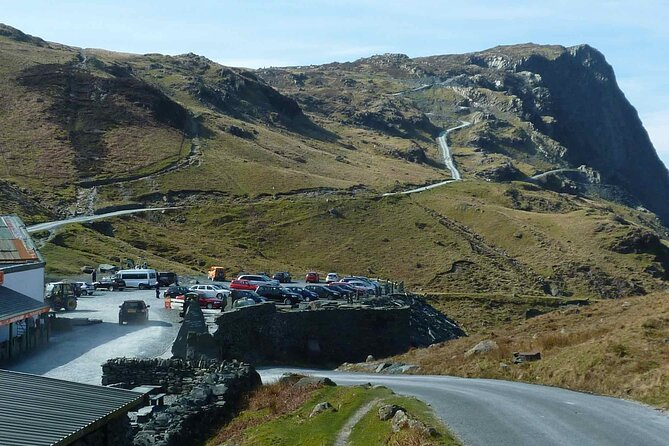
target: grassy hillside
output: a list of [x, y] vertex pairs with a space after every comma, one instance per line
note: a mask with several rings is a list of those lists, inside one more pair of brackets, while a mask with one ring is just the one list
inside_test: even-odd
[[[515, 321], [481, 330], [476, 334], [427, 349], [416, 349], [397, 359], [421, 366], [421, 373], [518, 380], [557, 386], [638, 400], [667, 409], [669, 405], [669, 300], [665, 292], [646, 296], [613, 301], [601, 301], [585, 307], [569, 307], [524, 321]], [[540, 361], [514, 365], [511, 361], [512, 352], [539, 350], [543, 356]], [[489, 353], [464, 356], [465, 352], [484, 339], [494, 340], [499, 347]]]
[[[75, 273], [78, 265], [132, 255], [144, 255], [161, 264], [183, 264], [186, 268], [204, 271], [211, 264], [227, 266], [231, 272], [288, 270], [298, 277], [309, 270], [355, 273], [405, 281], [413, 290], [453, 293], [500, 293], [510, 295], [554, 295], [569, 298], [613, 298], [664, 289], [663, 279], [654, 276], [663, 271], [666, 255], [662, 241], [641, 241], [639, 234], [654, 234], [648, 215], [631, 210], [547, 192], [520, 183], [507, 185], [484, 182], [460, 182], [417, 195], [380, 198], [363, 193], [354, 195], [317, 192], [252, 200], [228, 200], [205, 194], [193, 197], [189, 207], [168, 212], [124, 217], [111, 221], [113, 238], [93, 230], [76, 227], [65, 228], [43, 248], [50, 270], [61, 273]], [[523, 210], [529, 202], [538, 207], [533, 211]]]
[[[453, 294], [609, 298], [638, 295], [663, 289], [669, 266], [668, 235], [654, 215], [640, 207], [625, 207], [600, 199], [595, 191], [612, 187], [611, 198], [626, 196], [620, 187], [598, 184], [598, 173], [589, 171], [591, 184], [577, 184], [565, 177], [541, 184], [570, 194], [552, 192], [531, 182], [530, 176], [547, 169], [567, 166], [566, 151], [553, 132], [555, 108], [540, 76], [507, 68], [536, 57], [549, 64], [567, 56], [565, 47], [506, 46], [477, 54], [414, 59], [393, 54], [370, 57], [350, 63], [253, 71], [222, 66], [200, 55], [137, 55], [69, 47], [32, 38], [4, 25], [0, 28], [0, 169], [3, 173], [1, 212], [16, 212], [30, 222], [86, 213], [117, 205], [178, 205], [181, 210], [112, 220], [111, 227], [75, 226], [40, 236], [51, 274], [74, 274], [82, 265], [144, 256], [157, 266], [186, 272], [203, 271], [212, 263], [227, 266], [231, 272], [289, 270], [298, 276], [310, 269], [364, 274], [405, 281], [412, 289]], [[380, 198], [381, 194], [450, 178], [434, 139], [442, 130], [466, 120], [472, 125], [448, 135], [453, 154], [465, 180], [417, 195]]]

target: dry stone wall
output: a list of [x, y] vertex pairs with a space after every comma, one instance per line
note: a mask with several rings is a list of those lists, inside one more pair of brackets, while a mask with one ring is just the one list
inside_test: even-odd
[[277, 361], [284, 362], [322, 364], [336, 364], [347, 361], [354, 362], [363, 360], [370, 354], [381, 357], [396, 354], [408, 350], [410, 346], [409, 324], [410, 312], [408, 307], [381, 308], [359, 307], [280, 312], [274, 305], [265, 304], [247, 307], [223, 313], [217, 319], [218, 328], [213, 335], [222, 358], [235, 358], [253, 363]]
[[133, 437], [133, 446], [186, 446], [203, 444], [209, 437], [214, 429], [218, 428], [234, 416], [241, 397], [261, 383], [260, 377], [252, 366], [236, 361], [222, 361], [208, 360], [190, 361], [178, 359], [150, 359], [114, 358], [103, 364], [103, 384], [126, 388], [131, 388], [142, 385], [159, 385], [164, 387], [168, 394], [177, 396], [169, 406], [160, 407], [148, 421], [139, 425]]

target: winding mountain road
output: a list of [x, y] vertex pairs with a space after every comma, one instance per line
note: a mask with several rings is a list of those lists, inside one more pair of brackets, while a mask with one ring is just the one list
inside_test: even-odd
[[258, 370], [264, 383], [274, 381], [284, 373], [290, 372], [329, 377], [339, 385], [353, 385], [369, 383], [386, 386], [398, 393], [414, 396], [431, 405], [435, 413], [465, 445], [500, 446], [539, 445], [544, 446], [653, 446], [669, 444], [669, 417], [647, 406], [624, 400], [582, 393], [563, 389], [516, 382], [484, 379], [470, 379], [445, 376], [393, 375], [365, 374], [305, 369], [266, 368]]
[[103, 214], [78, 216], [62, 220], [42, 223], [27, 227], [28, 232], [32, 233], [54, 229], [61, 226], [72, 223], [83, 223], [107, 218], [144, 212], [161, 211], [165, 210], [180, 209], [180, 207], [163, 207], [159, 208], [145, 208], [121, 210]]
[[531, 179], [536, 180], [542, 179], [552, 174], [563, 173], [581, 173], [582, 171], [578, 169], [570, 168], [559, 168], [551, 170], [532, 176]]
[[442, 155], [446, 168], [450, 171], [452, 179], [417, 188], [412, 189], [405, 191], [384, 193], [382, 196], [406, 195], [421, 192], [435, 188], [457, 181], [461, 181], [461, 175], [455, 164], [448, 146], [447, 138], [449, 133], [456, 130], [469, 126], [472, 123], [465, 121], [461, 121], [462, 124], [458, 126], [450, 128], [440, 133], [436, 140]]

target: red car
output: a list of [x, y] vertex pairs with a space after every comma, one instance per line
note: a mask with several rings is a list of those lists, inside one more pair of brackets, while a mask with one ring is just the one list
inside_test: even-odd
[[235, 279], [230, 282], [229, 289], [234, 290], [246, 290], [255, 291], [257, 287], [257, 285], [252, 283], [248, 280], [243, 280]]
[[224, 304], [224, 300], [218, 298], [212, 297], [208, 297], [200, 295], [198, 299], [199, 304], [201, 308], [214, 309], [218, 309], [222, 308]]
[[313, 272], [308, 272], [306, 275], [305, 281], [308, 283], [318, 283], [320, 280], [319, 274], [316, 272], [315, 272], [311, 271]]

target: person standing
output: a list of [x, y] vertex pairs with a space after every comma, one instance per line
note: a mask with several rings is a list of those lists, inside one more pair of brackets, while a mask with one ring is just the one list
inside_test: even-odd
[[160, 284], [158, 283], [156, 283], [155, 290], [156, 296], [154, 297], [159, 298], [160, 298]]
[[91, 274], [91, 280], [94, 284], [96, 281], [97, 277], [97, 273], [95, 269], [94, 269]]

